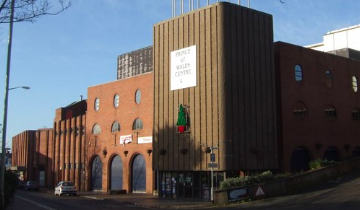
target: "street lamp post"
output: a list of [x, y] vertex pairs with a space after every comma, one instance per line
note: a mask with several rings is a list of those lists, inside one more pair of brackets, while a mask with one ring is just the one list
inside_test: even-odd
[[[0, 123], [0, 128], [2, 125], [2, 135], [1, 160], [1, 175], [0, 173], [1, 179], [1, 201], [2, 209], [4, 209], [5, 205], [5, 194], [4, 190], [5, 180], [5, 174], [6, 166], [5, 168], [6, 150], [6, 134], [7, 116], [8, 96], [8, 91], [21, 88], [22, 89], [30, 89], [30, 87], [28, 86], [15, 86], [17, 87], [7, 88], [6, 91], [6, 95], [4, 105], [4, 109], [3, 124]], [[8, 83], [6, 86], [8, 87]]]
[[5, 181], [5, 154], [6, 136], [7, 116], [8, 97], [9, 85], [10, 70], [11, 52], [12, 41], [13, 25], [14, 10], [15, 0], [11, 0], [10, 11], [9, 35], [8, 45], [7, 60], [6, 78], [5, 87], [5, 93], [3, 118], [2, 145], [2, 150], [1, 171], [1, 187], [0, 191], [1, 195], [1, 205], [2, 209], [5, 209], [5, 194], [4, 190], [5, 186], [4, 187]]
[[18, 89], [19, 88], [26, 89], [30, 89], [30, 87], [28, 86], [15, 86], [17, 87], [8, 88], [8, 90]]

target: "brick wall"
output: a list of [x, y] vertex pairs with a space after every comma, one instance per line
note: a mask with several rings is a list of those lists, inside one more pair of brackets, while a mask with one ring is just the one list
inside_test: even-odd
[[[283, 170], [290, 170], [290, 164], [293, 151], [298, 147], [302, 147], [309, 151], [311, 159], [323, 158], [327, 150], [331, 147], [337, 149], [340, 159], [350, 157], [355, 149], [360, 146], [358, 139], [360, 132], [358, 128], [360, 124], [360, 120], [354, 120], [352, 117], [353, 110], [360, 107], [360, 92], [354, 92], [352, 85], [352, 76], [360, 77], [360, 62], [354, 60], [285, 43], [280, 42], [275, 44], [275, 64], [278, 75], [279, 109], [281, 109], [282, 139], [282, 166]], [[296, 81], [294, 68], [297, 64], [301, 65], [303, 77], [302, 81]], [[336, 110], [336, 117], [328, 117], [325, 110], [333, 106]], [[303, 104], [306, 110], [305, 113], [295, 113], [299, 108], [299, 104]]]
[[[126, 191], [131, 192], [131, 178], [132, 160], [136, 155], [141, 154], [145, 160], [146, 164], [146, 192], [151, 194], [153, 187], [152, 156], [152, 143], [142, 144], [137, 144], [138, 137], [143, 137], [152, 136], [153, 114], [153, 73], [151, 72], [133, 77], [91, 87], [88, 88], [88, 107], [86, 125], [87, 143], [88, 173], [88, 189], [91, 190], [91, 173], [92, 161], [97, 155], [102, 163], [102, 191], [107, 192], [111, 190], [111, 164], [114, 157], [118, 156], [122, 159], [123, 173], [122, 186]], [[120, 144], [120, 136], [131, 135], [133, 140], [131, 144]], [[133, 121], [138, 118], [142, 120], [143, 125], [143, 129], [133, 130]], [[120, 123], [120, 131], [112, 132], [111, 128], [115, 120]], [[101, 127], [101, 133], [96, 135], [91, 131], [96, 123]], [[138, 105], [135, 101], [135, 91], [141, 90], [141, 100]], [[114, 107], [114, 98], [116, 94], [119, 96], [119, 103], [118, 107]], [[96, 97], [99, 99], [99, 111], [94, 110]]]

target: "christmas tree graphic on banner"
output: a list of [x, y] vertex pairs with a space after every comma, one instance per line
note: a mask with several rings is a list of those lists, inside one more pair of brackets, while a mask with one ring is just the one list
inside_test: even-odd
[[177, 123], [178, 131], [179, 133], [183, 133], [185, 130], [187, 122], [186, 121], [186, 115], [184, 107], [180, 103], [178, 114], [178, 118]]

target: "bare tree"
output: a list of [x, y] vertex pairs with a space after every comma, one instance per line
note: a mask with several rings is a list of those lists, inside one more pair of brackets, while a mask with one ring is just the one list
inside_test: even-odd
[[[49, 15], [56, 15], [62, 12], [71, 6], [71, 0], [15, 0], [14, 13], [14, 17], [13, 21], [16, 22], [24, 22], [22, 21], [32, 22], [36, 21], [40, 16]], [[10, 11], [10, 6], [11, 0], [0, 0], [1, 4], [0, 5], [0, 23], [9, 23]]]

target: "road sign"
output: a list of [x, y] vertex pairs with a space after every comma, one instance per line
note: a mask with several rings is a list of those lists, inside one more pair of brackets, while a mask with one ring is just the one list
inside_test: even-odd
[[210, 162], [215, 162], [215, 153], [211, 153], [210, 156]]
[[218, 166], [218, 164], [213, 162], [209, 163], [208, 164], [208, 168], [217, 168]]
[[264, 196], [265, 195], [264, 191], [261, 186], [258, 186], [255, 196], [257, 197], [260, 196]]

